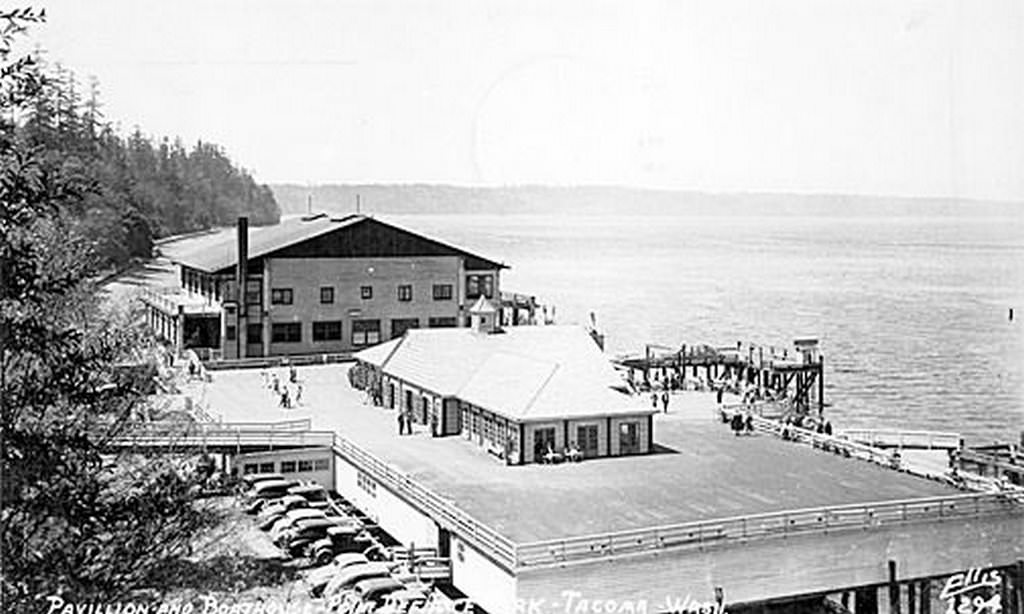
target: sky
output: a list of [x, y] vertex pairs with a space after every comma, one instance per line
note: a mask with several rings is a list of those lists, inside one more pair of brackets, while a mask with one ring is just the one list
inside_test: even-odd
[[216, 142], [263, 183], [449, 183], [461, 185], [597, 184], [726, 192], [808, 192], [1024, 200], [1024, 4], [1017, 0], [713, 0], [660, 2], [639, 0], [436, 0], [429, 2], [309, 0], [54, 0], [46, 3], [48, 23], [33, 30], [32, 40], [81, 76], [98, 77], [106, 117], [128, 130]]

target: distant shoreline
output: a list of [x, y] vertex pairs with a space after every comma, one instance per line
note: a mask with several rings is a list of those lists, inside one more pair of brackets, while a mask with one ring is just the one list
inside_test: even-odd
[[852, 216], [922, 216], [973, 217], [1024, 216], [1024, 201], [992, 201], [969, 199], [892, 197], [831, 194], [733, 193], [713, 193], [604, 186], [559, 187], [555, 186], [472, 187], [438, 184], [325, 184], [308, 186], [296, 184], [269, 184], [284, 215], [304, 214], [308, 211], [355, 212], [357, 204], [363, 213], [406, 215], [416, 214], [433, 215], [500, 215], [521, 214], [608, 215], [705, 215], [738, 216], [760, 215], [845, 217]]

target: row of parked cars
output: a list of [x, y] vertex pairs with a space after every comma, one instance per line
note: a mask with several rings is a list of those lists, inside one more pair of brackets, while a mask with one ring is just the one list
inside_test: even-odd
[[449, 575], [448, 562], [429, 550], [410, 551], [397, 545], [357, 509], [341, 499], [332, 498], [320, 484], [290, 480], [279, 474], [253, 474], [242, 477], [246, 490], [242, 500], [246, 512], [255, 516], [259, 528], [267, 532], [276, 546], [291, 557], [304, 557], [315, 567], [305, 578], [311, 595], [322, 599], [329, 610], [341, 614], [413, 614], [426, 611], [438, 611], [439, 600], [446, 600], [443, 610], [472, 611], [469, 602], [452, 603], [429, 583], [430, 579]]

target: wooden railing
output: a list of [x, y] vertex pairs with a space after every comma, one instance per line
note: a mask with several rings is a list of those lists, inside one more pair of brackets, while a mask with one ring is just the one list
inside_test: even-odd
[[255, 368], [275, 368], [289, 365], [300, 366], [348, 362], [353, 360], [350, 352], [294, 356], [258, 357], [211, 360], [204, 363], [205, 367], [210, 370]]
[[951, 450], [959, 449], [962, 444], [962, 436], [958, 433], [950, 432], [915, 430], [848, 429], [839, 433], [839, 437], [878, 447], [914, 449], [936, 449]]
[[516, 568], [516, 544], [493, 529], [456, 507], [453, 502], [440, 496], [411, 477], [379, 459], [341, 436], [334, 433], [334, 451], [369, 476], [431, 517], [440, 525], [458, 535], [500, 565], [511, 571]]
[[942, 497], [813, 508], [709, 520], [673, 525], [565, 539], [550, 540], [519, 544], [515, 550], [518, 567], [533, 567], [570, 561], [673, 548], [698, 548], [805, 533], [874, 528], [918, 521], [997, 514], [1013, 510], [1020, 511], [1024, 496], [1017, 494], [972, 493]]

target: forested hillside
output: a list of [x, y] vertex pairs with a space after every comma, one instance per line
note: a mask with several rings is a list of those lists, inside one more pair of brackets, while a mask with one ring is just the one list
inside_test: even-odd
[[120, 266], [137, 257], [149, 257], [155, 238], [233, 223], [238, 215], [248, 215], [254, 225], [273, 224], [280, 219], [280, 211], [271, 191], [233, 163], [217, 145], [201, 142], [187, 146], [177, 139], [150, 137], [137, 128], [127, 136], [119, 133], [104, 115], [97, 82], [91, 79], [85, 87], [74, 73], [58, 65], [39, 60], [38, 55], [35, 62], [26, 68], [37, 85], [16, 116], [3, 113], [4, 130], [14, 130], [15, 138], [36, 152], [44, 172], [72, 183], [81, 195], [62, 208], [69, 224], [92, 242], [101, 267]]

